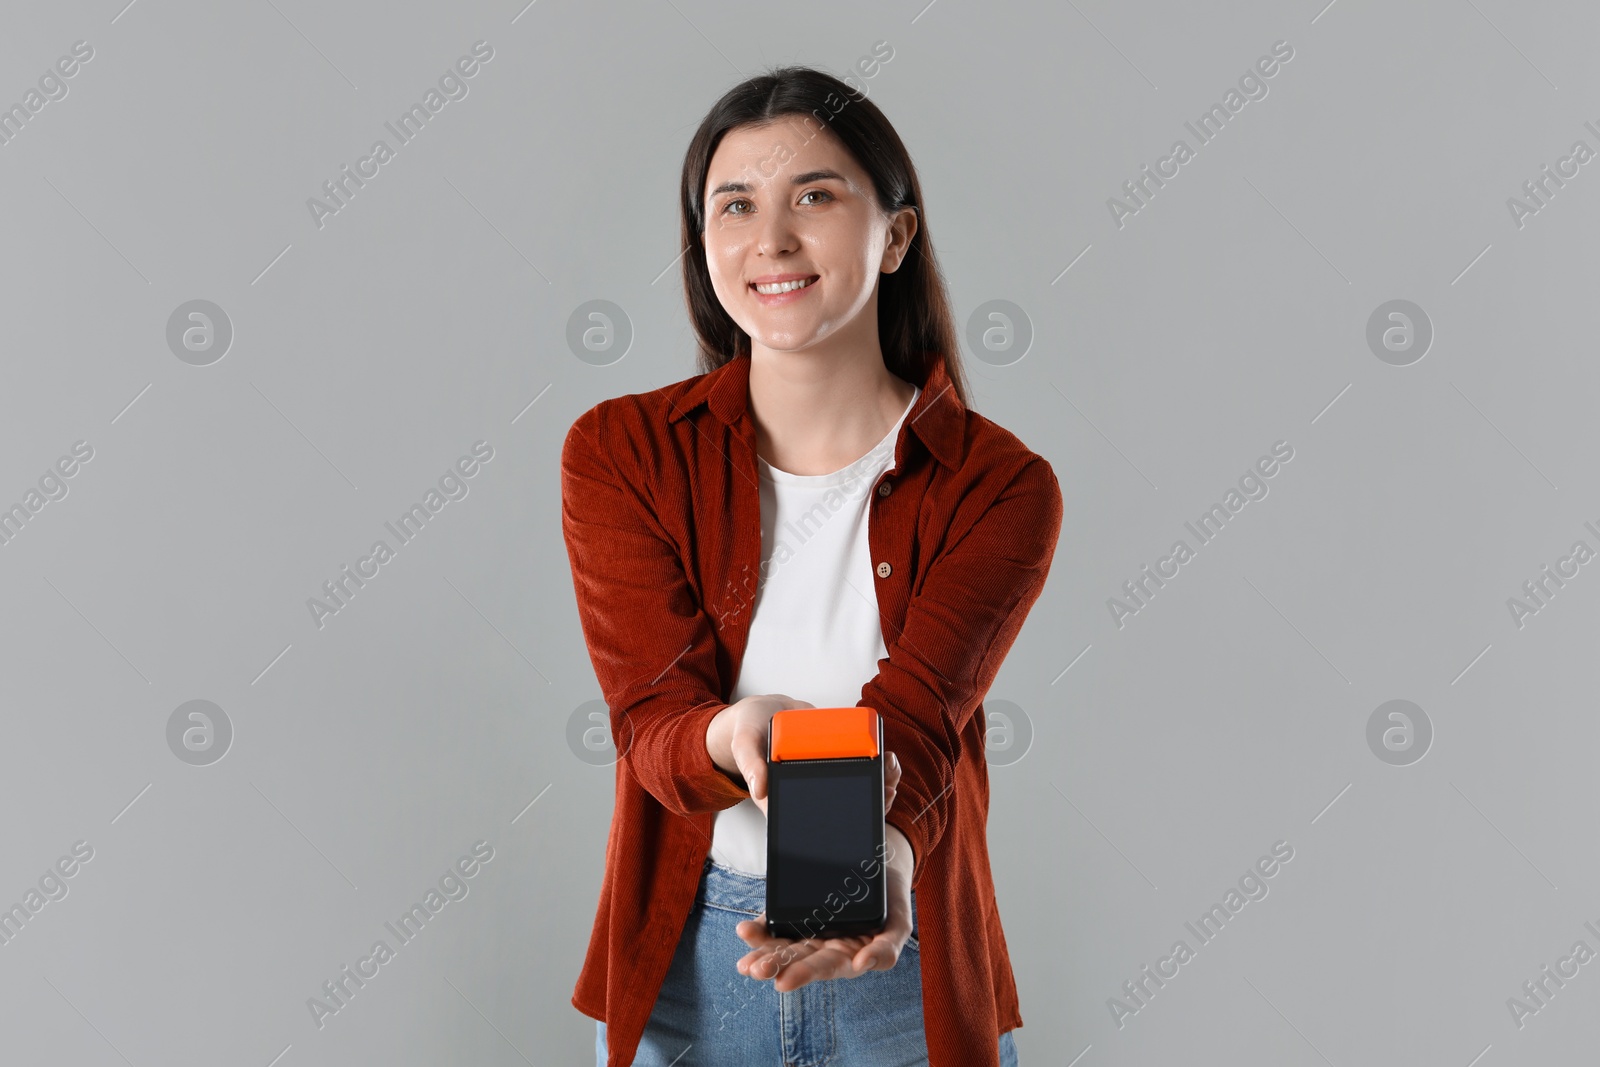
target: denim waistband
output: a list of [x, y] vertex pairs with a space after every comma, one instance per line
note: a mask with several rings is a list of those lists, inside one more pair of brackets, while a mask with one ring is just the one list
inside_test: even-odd
[[734, 910], [744, 911], [753, 916], [763, 912], [766, 906], [766, 881], [764, 877], [745, 873], [717, 863], [708, 857], [705, 862], [697, 895], [699, 901]]

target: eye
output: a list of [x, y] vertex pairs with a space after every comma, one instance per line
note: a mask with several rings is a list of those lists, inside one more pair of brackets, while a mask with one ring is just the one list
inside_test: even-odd
[[[719, 214], [727, 214], [731, 213], [737, 216], [749, 214], [749, 211], [733, 211], [734, 206], [740, 204], [749, 205], [750, 201], [745, 198], [734, 198], [723, 205]], [[819, 196], [829, 200], [835, 199], [831, 193], [820, 189], [814, 189], [802, 194], [801, 201], [805, 202], [808, 197]]]

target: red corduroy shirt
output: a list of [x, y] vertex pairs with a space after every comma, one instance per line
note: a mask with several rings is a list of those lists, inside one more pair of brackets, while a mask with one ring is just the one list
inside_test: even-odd
[[[579, 617], [619, 753], [604, 876], [589, 946], [571, 1001], [579, 1011], [606, 1022], [610, 1067], [630, 1065], [692, 907], [717, 813], [750, 795], [710, 760], [705, 739], [708, 723], [728, 702], [749, 634], [762, 549], [754, 425], [748, 406], [749, 356], [738, 357], [714, 371], [647, 392], [604, 400], [580, 416], [565, 437], [561, 460], [562, 528], [573, 576]], [[914, 850], [925, 1032], [931, 1067], [998, 1067], [997, 1035], [1023, 1024], [995, 894], [985, 839], [989, 793], [982, 700], [1045, 583], [1058, 539], [1063, 509], [1058, 482], [1049, 463], [1004, 429], [960, 403], [940, 362], [932, 359], [920, 395], [900, 426], [892, 464], [870, 495], [868, 536], [886, 656], [857, 703], [880, 712], [887, 749], [897, 754], [904, 773], [885, 821], [903, 831]]]

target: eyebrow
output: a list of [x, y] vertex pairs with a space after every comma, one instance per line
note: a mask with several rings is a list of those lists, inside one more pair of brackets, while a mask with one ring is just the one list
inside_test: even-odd
[[[794, 175], [791, 179], [791, 185], [800, 185], [830, 179], [844, 182], [848, 181], [840, 174], [828, 169], [818, 169]], [[745, 193], [752, 191], [753, 187], [747, 183], [738, 181], [723, 182], [708, 193], [707, 200], [726, 192]]]

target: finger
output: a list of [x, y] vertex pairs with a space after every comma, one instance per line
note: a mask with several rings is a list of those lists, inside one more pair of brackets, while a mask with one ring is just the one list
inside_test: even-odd
[[853, 954], [850, 946], [842, 948], [835, 945], [822, 947], [817, 951], [800, 957], [784, 965], [774, 978], [774, 990], [781, 992], [789, 992], [813, 981], [856, 977], [865, 972], [855, 967], [852, 962]]
[[747, 976], [758, 979], [774, 978], [795, 962], [816, 953], [821, 947], [817, 943], [786, 942], [752, 950], [737, 961], [737, 969]]
[[833, 976], [829, 974], [819, 974], [815, 968], [803, 963], [784, 968], [780, 973], [773, 977], [773, 987], [776, 992], [790, 992], [800, 988], [816, 980], [820, 980]]
[[899, 950], [892, 939], [880, 935], [856, 952], [850, 962], [853, 969], [857, 974], [875, 970], [891, 970], [895, 965], [898, 958]]
[[773, 935], [767, 928], [763, 914], [761, 918], [739, 921], [735, 928], [736, 934], [756, 951], [800, 953], [802, 951], [808, 953], [816, 950], [824, 944], [823, 940], [815, 938], [790, 938]]
[[737, 970], [748, 977], [759, 980], [773, 978], [781, 969], [783, 960], [779, 954], [758, 950], [740, 958], [736, 965]]
[[770, 955], [792, 956], [803, 948], [808, 952], [814, 950], [815, 942], [799, 941], [774, 935], [768, 931], [763, 913], [758, 919], [743, 920], [737, 923], [735, 929], [736, 934], [751, 947], [752, 951], [745, 955], [741, 960], [752, 960], [764, 953]]
[[784, 960], [793, 960], [818, 951], [824, 943], [813, 937], [775, 937], [766, 931], [765, 925], [754, 920], [741, 922], [733, 928], [744, 943], [750, 946], [750, 952], [744, 953], [744, 958], [754, 958], [763, 953], [780, 957]]
[[855, 973], [851, 962], [859, 951], [869, 945], [880, 934], [872, 937], [857, 935], [811, 938], [791, 942], [772, 953], [787, 966], [808, 959], [814, 977], [828, 977], [835, 973]]
[[738, 936], [754, 948], [767, 948], [788, 940], [774, 935], [767, 929], [764, 912], [753, 919], [743, 920], [737, 923], [735, 929]]
[[820, 946], [814, 943], [793, 942], [752, 950], [740, 959], [740, 970], [753, 977], [764, 978], [773, 978], [787, 967], [820, 951]]

